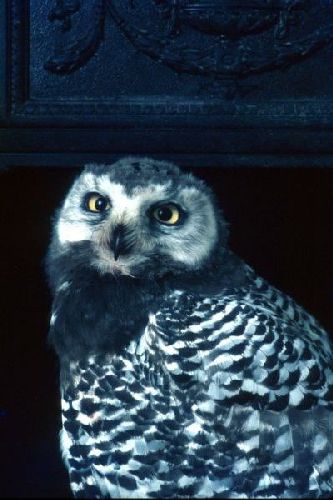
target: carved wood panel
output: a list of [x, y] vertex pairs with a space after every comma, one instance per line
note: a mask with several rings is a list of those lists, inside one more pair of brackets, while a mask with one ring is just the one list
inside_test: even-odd
[[332, 163], [333, 85], [333, 0], [1, 0], [0, 24], [2, 58], [0, 64], [1, 87], [0, 112], [2, 117], [0, 133], [0, 153], [4, 164], [25, 164], [24, 153], [32, 154], [43, 163], [42, 154], [53, 153], [52, 163], [80, 162], [82, 156], [100, 155], [101, 159], [133, 152], [159, 155], [188, 163], [235, 165], [283, 165], [288, 157], [291, 165], [324, 165]]

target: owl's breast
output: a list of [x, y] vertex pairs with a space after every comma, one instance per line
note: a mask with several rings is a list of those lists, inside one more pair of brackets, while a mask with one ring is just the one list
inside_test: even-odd
[[[150, 366], [152, 353], [147, 351], [130, 356], [100, 356], [72, 365], [71, 383], [63, 390], [62, 405], [63, 414], [62, 451], [72, 478], [72, 487], [79, 491], [83, 481], [92, 481], [105, 496], [144, 497], [155, 490], [158, 495], [171, 495], [175, 493], [177, 481], [181, 475], [179, 467], [189, 467], [187, 452], [190, 448], [194, 431], [198, 431], [189, 409], [181, 405], [188, 400], [177, 394], [159, 359]], [[142, 344], [134, 346], [139, 350], [143, 348]], [[81, 477], [84, 469], [86, 477]], [[183, 480], [185, 486], [188, 480]]]

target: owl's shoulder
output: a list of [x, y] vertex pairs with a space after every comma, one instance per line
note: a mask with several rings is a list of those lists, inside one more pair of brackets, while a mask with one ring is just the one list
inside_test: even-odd
[[174, 290], [170, 293], [163, 307], [155, 316], [156, 331], [162, 340], [161, 348], [167, 355], [171, 352], [175, 359], [178, 371], [186, 371], [188, 366], [193, 370], [200, 370], [200, 380], [205, 379], [210, 388], [210, 395], [214, 398], [227, 400], [234, 403], [246, 401], [254, 405], [258, 404], [269, 409], [280, 410], [289, 405], [306, 409], [318, 403], [325, 405], [333, 402], [333, 347], [328, 334], [317, 321], [290, 297], [269, 284], [261, 278], [249, 267], [244, 266], [247, 282], [236, 286], [225, 286], [214, 294], [206, 295], [194, 291]]
[[272, 285], [266, 280], [257, 274], [255, 270], [237, 257], [232, 255], [233, 263], [229, 265], [228, 272], [217, 270], [213, 279], [208, 275], [206, 281], [204, 276], [193, 285], [193, 282], [182, 284], [176, 282], [176, 286], [170, 288], [166, 294], [159, 313], [162, 315], [181, 310], [183, 316], [186, 312], [187, 317], [207, 318], [219, 312], [219, 318], [222, 314], [226, 315], [224, 321], [231, 321], [238, 316], [245, 317], [256, 317], [260, 322], [270, 319], [290, 327], [303, 329], [313, 333], [314, 337], [324, 332], [324, 338], [327, 334], [317, 320], [301, 306], [290, 296]]

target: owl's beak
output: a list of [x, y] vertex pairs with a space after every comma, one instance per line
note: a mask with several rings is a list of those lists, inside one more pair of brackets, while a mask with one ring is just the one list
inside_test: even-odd
[[118, 260], [119, 256], [128, 254], [131, 250], [134, 245], [134, 236], [132, 231], [128, 229], [124, 224], [120, 224], [115, 227], [112, 238], [110, 246], [112, 251], [113, 251], [115, 260]]

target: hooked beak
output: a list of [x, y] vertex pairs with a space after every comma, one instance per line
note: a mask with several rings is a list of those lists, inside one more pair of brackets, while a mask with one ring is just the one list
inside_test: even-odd
[[113, 237], [111, 241], [111, 250], [113, 251], [115, 260], [118, 260], [119, 256], [128, 254], [134, 246], [134, 237], [132, 232], [122, 224], [120, 224], [115, 227], [113, 234]]

